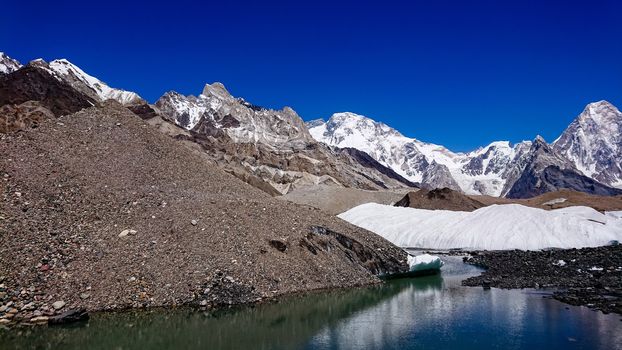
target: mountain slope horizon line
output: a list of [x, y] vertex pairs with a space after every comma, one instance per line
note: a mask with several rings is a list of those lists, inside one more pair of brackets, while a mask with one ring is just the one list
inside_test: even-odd
[[[233, 97], [222, 83], [205, 84], [202, 94], [185, 96], [174, 91], [167, 92], [152, 105], [133, 92], [112, 88], [64, 59], [47, 62], [41, 59], [31, 61], [25, 66], [0, 52], [0, 74], [7, 75], [22, 68], [35, 68], [75, 90], [92, 101], [116, 100], [134, 112], [142, 110], [148, 112], [140, 118], [147, 119], [157, 116], [190, 132], [193, 142], [200, 144], [207, 151], [224, 151], [237, 157], [235, 162], [225, 156], [224, 163], [242, 165], [249, 172], [270, 183], [270, 193], [288, 193], [294, 183], [318, 184], [327, 182], [361, 188], [388, 188], [419, 183], [430, 188], [448, 187], [469, 194], [519, 197], [564, 188], [591, 193], [611, 195], [618, 192], [606, 186], [622, 188], [622, 170], [616, 160], [622, 157], [622, 115], [616, 107], [604, 100], [588, 104], [581, 115], [550, 145], [539, 135], [532, 141], [523, 141], [513, 145], [508, 141], [496, 141], [470, 152], [453, 152], [443, 146], [407, 137], [384, 123], [350, 112], [334, 113], [329, 120], [313, 120], [306, 123], [290, 106], [275, 110], [254, 105], [239, 97]], [[292, 153], [303, 158], [294, 162], [280, 158]], [[253, 144], [252, 149], [226, 146], [232, 144]], [[373, 177], [361, 170], [360, 166], [373, 170]], [[268, 164], [253, 164], [261, 156]], [[327, 149], [312, 145], [316, 142], [328, 145]], [[340, 151], [345, 149], [357, 150], [360, 154]], [[328, 168], [317, 167], [327, 161]], [[248, 164], [249, 156], [255, 159]], [[349, 179], [353, 174], [357, 180]]]
[[[87, 74], [66, 58], [59, 58], [48, 62], [57, 65], [67, 65], [80, 73], [81, 79], [85, 76], [89, 80], [96, 80], [96, 83], [106, 88], [114, 91], [108, 94], [113, 95], [116, 91], [118, 95], [124, 92], [132, 94], [130, 97], [120, 98], [113, 96], [108, 97], [114, 99], [123, 104], [127, 104], [129, 100], [135, 99], [148, 102], [141, 97], [137, 93], [127, 90], [112, 88], [102, 81]], [[0, 73], [7, 73], [11, 71], [11, 65], [14, 71], [23, 65], [16, 60], [11, 58], [4, 52], [0, 52]], [[469, 153], [480, 150], [500, 142], [506, 142], [512, 145], [512, 142], [508, 140], [496, 140], [486, 144], [478, 146], [469, 151], [455, 151], [451, 150], [445, 146], [442, 146], [456, 154]], [[331, 117], [337, 114], [352, 114], [367, 118], [379, 123], [389, 126], [385, 122], [380, 122], [375, 119], [359, 113], [350, 111], [344, 111], [342, 112], [334, 112]], [[315, 123], [326, 122], [324, 117], [308, 119], [301, 117], [310, 129]], [[214, 82], [205, 84], [205, 86], [218, 86], [229, 94], [230, 94], [224, 83], [215, 80]], [[293, 107], [284, 104], [281, 108], [265, 108], [272, 110], [281, 110], [290, 109], [295, 111]], [[180, 94], [174, 90], [167, 90], [152, 104], [154, 104], [165, 95], [169, 93], [173, 93]], [[613, 104], [603, 99], [595, 102], [588, 103], [588, 105], [596, 103], [607, 103], [613, 106]], [[46, 61], [41, 58], [30, 60], [28, 64]], [[419, 140], [416, 137], [404, 136], [406, 137]], [[402, 135], [405, 136], [401, 132], [396, 129], [391, 127]], [[426, 143], [435, 144], [435, 143], [426, 141]], [[525, 142], [526, 140], [514, 143]], [[203, 92], [197, 96], [203, 95]], [[244, 100], [242, 97], [237, 98]], [[537, 134], [535, 137], [541, 136]]]

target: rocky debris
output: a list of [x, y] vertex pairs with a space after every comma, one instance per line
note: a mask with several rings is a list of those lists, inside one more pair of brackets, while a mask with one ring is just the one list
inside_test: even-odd
[[287, 244], [279, 240], [270, 240], [269, 242], [271, 246], [278, 250], [278, 251], [285, 252], [287, 249]]
[[[318, 247], [314, 251], [324, 250], [329, 252], [335, 248], [342, 250], [350, 261], [354, 262], [378, 276], [383, 276], [402, 273], [408, 271], [409, 267], [402, 264], [401, 258], [384, 254], [382, 249], [375, 250], [371, 249], [355, 239], [326, 227], [320, 226], [311, 226], [308, 235], [300, 242], [313, 253], [313, 250], [308, 247]], [[331, 243], [326, 237], [333, 237], [340, 245], [340, 247]]]
[[364, 190], [353, 188], [336, 188], [332, 186], [309, 186], [309, 187], [298, 189], [278, 198], [300, 204], [308, 205], [322, 210], [333, 215], [337, 215], [359, 205], [372, 202], [381, 204], [392, 205], [404, 196], [411, 189], [378, 190], [376, 191]]
[[[340, 288], [379, 283], [378, 273], [406, 270], [406, 253], [380, 237], [316, 209], [275, 199], [222, 171], [211, 163], [204, 153], [186, 147], [152, 127], [118, 103], [108, 101], [101, 107], [88, 108], [75, 114], [41, 122], [38, 128], [18, 133], [0, 134], [0, 230], [12, 234], [0, 234], [0, 316], [1, 323], [27, 323], [35, 317], [52, 317], [65, 311], [86, 308], [87, 312], [181, 305], [227, 305], [318, 289]], [[140, 232], [130, 241], [117, 237], [124, 229]], [[288, 245], [284, 252], [272, 248], [269, 240], [278, 240]], [[317, 235], [308, 231], [311, 226], [325, 227], [330, 234]], [[298, 243], [306, 240], [316, 250], [315, 254]], [[52, 305], [61, 300], [66, 304], [57, 311]], [[224, 276], [213, 279], [217, 271], [222, 271]], [[197, 220], [200, 225], [191, 226], [191, 220]], [[213, 293], [205, 295], [207, 287]]]
[[52, 307], [56, 310], [62, 309], [66, 304], [64, 301], [57, 301], [52, 304]]
[[217, 307], [248, 304], [260, 301], [265, 297], [269, 297], [269, 294], [261, 294], [254, 286], [250, 286], [237, 280], [233, 277], [217, 270], [212, 277], [208, 279], [199, 289], [197, 299], [201, 299], [198, 306], [207, 307]]
[[39, 64], [30, 64], [12, 73], [0, 76], [0, 106], [9, 105], [19, 105], [29, 101], [39, 101], [41, 105], [48, 109], [56, 116], [66, 115], [97, 104], [95, 100], [79, 92], [66, 83], [54, 77], [44, 63]]
[[314, 141], [301, 118], [288, 106], [279, 111], [258, 107], [231, 95], [221, 83], [207, 84], [200, 96], [184, 96], [175, 92], [168, 92], [157, 101], [155, 106], [161, 114], [163, 119], [180, 127], [185, 132], [171, 133], [169, 129], [167, 133], [186, 144], [198, 145], [218, 166], [242, 180], [272, 195], [286, 194], [298, 188], [323, 184], [338, 187], [349, 187], [373, 190], [409, 187], [415, 185], [362, 152], [352, 149], [331, 148]]
[[464, 211], [472, 211], [485, 206], [484, 204], [461, 193], [448, 188], [413, 191], [407, 194], [399, 201], [394, 204], [395, 206], [416, 208], [421, 209], [435, 210], [439, 209], [443, 210]]
[[140, 104], [127, 106], [127, 108], [135, 114], [139, 116], [141, 119], [146, 120], [158, 117], [158, 113], [154, 107], [146, 103], [142, 103], [144, 104]]
[[505, 288], [547, 288], [556, 289], [552, 298], [574, 305], [584, 305], [606, 313], [613, 312], [622, 314], [622, 244], [603, 247], [561, 250], [535, 251], [504, 251], [472, 252], [470, 256], [464, 258], [464, 262], [486, 268], [486, 271], [479, 276], [469, 278], [464, 281], [462, 285]]
[[38, 127], [42, 120], [54, 118], [54, 114], [39, 102], [35, 101], [28, 101], [18, 105], [8, 104], [0, 107], [0, 133], [5, 133], [18, 131], [22, 130], [22, 131]]
[[[89, 315], [84, 307], [79, 309], [76, 309], [67, 311], [55, 316], [49, 317], [48, 322], [49, 325], [60, 325], [78, 322], [85, 321], [89, 319]], [[43, 321], [43, 319], [40, 320]]]

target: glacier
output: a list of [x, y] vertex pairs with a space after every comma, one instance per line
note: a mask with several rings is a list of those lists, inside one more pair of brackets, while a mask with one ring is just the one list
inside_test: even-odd
[[409, 255], [407, 260], [409, 267], [409, 271], [412, 272], [426, 271], [435, 270], [440, 270], [444, 264], [440, 257], [428, 254], [420, 254], [422, 255], [412, 256]]
[[439, 210], [429, 210], [389, 206], [372, 203], [367, 203], [349, 210], [337, 216], [353, 224], [371, 231], [399, 246], [435, 249], [451, 249], [506, 250], [510, 249], [537, 250], [548, 248], [573, 248], [603, 246], [622, 239], [622, 220], [617, 213], [603, 214], [591, 208], [578, 206], [547, 211], [516, 204], [493, 205], [470, 212]]

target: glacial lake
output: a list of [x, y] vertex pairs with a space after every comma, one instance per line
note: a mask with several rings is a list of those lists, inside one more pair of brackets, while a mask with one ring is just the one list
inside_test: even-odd
[[166, 310], [94, 314], [88, 323], [63, 327], [42, 327], [6, 331], [0, 329], [0, 348], [5, 349], [481, 349], [622, 349], [622, 316], [602, 314], [583, 307], [574, 307], [543, 297], [544, 293], [531, 290], [487, 290], [459, 285], [461, 280], [479, 272], [476, 268], [463, 264], [458, 257], [445, 257], [446, 264], [441, 275], [390, 281], [380, 286], [283, 298], [275, 303], [210, 313], [185, 308]]

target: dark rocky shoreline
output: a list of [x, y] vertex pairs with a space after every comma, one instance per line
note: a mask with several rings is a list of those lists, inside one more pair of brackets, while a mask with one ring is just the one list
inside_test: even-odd
[[470, 252], [468, 257], [464, 257], [464, 262], [482, 267], [486, 269], [481, 275], [469, 278], [461, 283], [466, 286], [481, 286], [485, 288], [492, 287], [509, 289], [518, 288], [554, 288], [553, 298], [572, 305], [581, 305], [607, 313], [613, 313], [622, 314], [622, 244], [602, 247], [577, 249], [537, 251], [500, 251]]

